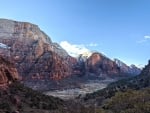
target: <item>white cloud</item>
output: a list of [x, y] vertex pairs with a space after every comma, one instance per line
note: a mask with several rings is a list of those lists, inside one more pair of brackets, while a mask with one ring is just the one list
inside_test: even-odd
[[99, 45], [96, 43], [89, 43], [91, 44], [87, 44], [87, 46], [92, 47], [97, 47]]
[[144, 36], [145, 39], [150, 39], [150, 36], [148, 35]]
[[150, 36], [149, 35], [145, 35], [144, 37], [145, 38], [138, 41], [136, 42], [140, 44], [147, 42], [149, 39], [150, 41]]
[[66, 41], [61, 41], [63, 42], [60, 42], [61, 47], [67, 51], [69, 55], [74, 56], [72, 57], [76, 57], [80, 54], [85, 54], [90, 53], [92, 52], [88, 49], [82, 44], [78, 45], [74, 44], [72, 44]]

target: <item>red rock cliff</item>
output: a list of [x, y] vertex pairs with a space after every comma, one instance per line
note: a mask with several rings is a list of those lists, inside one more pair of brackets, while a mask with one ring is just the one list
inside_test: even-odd
[[108, 75], [118, 74], [119, 72], [118, 65], [117, 67], [116, 63], [105, 56], [99, 53], [94, 53], [87, 59], [86, 66], [88, 72], [93, 73], [99, 76]]
[[14, 61], [19, 73], [23, 78], [24, 80], [39, 79], [53, 79], [58, 80], [67, 76], [71, 75], [72, 71], [72, 66], [71, 62], [67, 62], [70, 58], [66, 51], [61, 48], [58, 44], [52, 42], [50, 38], [44, 32], [39, 29], [37, 25], [35, 25], [25, 22], [20, 22], [3, 19], [0, 19], [0, 43], [1, 43], [7, 46], [8, 47], [0, 47], [0, 53], [6, 56], [13, 61]]
[[93, 73], [99, 76], [112, 75], [137, 75], [142, 71], [134, 65], [129, 66], [121, 61], [117, 59], [113, 60], [110, 59], [104, 55], [100, 53], [93, 53], [86, 61], [86, 68], [87, 72], [92, 73]]
[[2, 57], [0, 55], [0, 86], [4, 86], [11, 83], [12, 82], [18, 79], [19, 79], [19, 78], [17, 70], [12, 63], [9, 62]]

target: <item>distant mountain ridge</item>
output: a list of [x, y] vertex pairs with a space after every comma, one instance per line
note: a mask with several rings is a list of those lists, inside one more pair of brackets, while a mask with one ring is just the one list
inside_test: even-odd
[[106, 76], [123, 75], [136, 75], [140, 74], [141, 71], [142, 70], [134, 65], [129, 66], [124, 63], [121, 61], [117, 59], [112, 60], [106, 56], [101, 53], [97, 52], [92, 52], [90, 56], [87, 56], [83, 54], [79, 55], [78, 60], [78, 62], [81, 66], [83, 68], [79, 70], [85, 70], [87, 74], [88, 73], [95, 74], [97, 76], [103, 76], [101, 77]]
[[121, 73], [128, 74], [129, 74], [133, 75], [131, 74], [136, 75], [140, 74], [141, 70], [141, 69], [134, 65], [133, 64], [129, 66], [123, 62], [118, 59], [114, 59], [114, 61], [120, 69]]
[[[118, 76], [122, 74], [129, 74], [128, 70], [120, 71], [125, 68], [120, 68], [116, 63], [100, 53], [93, 53], [93, 54], [86, 57], [86, 55], [81, 55], [80, 58], [76, 58], [72, 57], [58, 44], [51, 41], [50, 37], [40, 30], [40, 28], [36, 25], [26, 22], [21, 22], [5, 19], [0, 19], [0, 55], [14, 62], [14, 63], [21, 77], [22, 75], [22, 81], [28, 82], [30, 81], [34, 81], [37, 83], [41, 81], [44, 81], [44, 85], [40, 86], [42, 90], [45, 87], [50, 87], [46, 84], [52, 81], [58, 81], [62, 79], [67, 77], [71, 77], [73, 75], [80, 75], [85, 76], [89, 74], [94, 74], [94, 76], [98, 76], [102, 77], [109, 76], [113, 76], [117, 75]], [[132, 75], [138, 74], [141, 71], [136, 68], [134, 68], [134, 73], [129, 73]], [[34, 87], [32, 83], [31, 87]], [[138, 71], [135, 70], [137, 69]], [[41, 84], [40, 82], [39, 85]]]

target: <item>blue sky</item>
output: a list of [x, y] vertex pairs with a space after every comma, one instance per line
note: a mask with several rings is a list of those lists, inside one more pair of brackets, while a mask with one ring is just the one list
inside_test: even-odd
[[134, 64], [138, 65], [140, 64], [145, 65], [150, 57], [149, 49], [150, 47], [150, 0], [0, 0], [0, 18], [12, 19], [20, 21], [27, 21], [36, 24], [45, 32], [50, 36], [53, 41], [60, 43], [64, 42], [79, 48], [89, 49], [98, 51], [103, 53], [109, 57], [113, 59], [114, 58], [118, 58], [123, 61], [129, 64]]

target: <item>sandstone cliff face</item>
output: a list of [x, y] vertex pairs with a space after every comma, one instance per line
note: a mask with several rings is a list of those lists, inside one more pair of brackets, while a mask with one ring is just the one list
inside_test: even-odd
[[16, 80], [19, 79], [18, 73], [17, 70], [12, 63], [11, 63], [6, 60], [1, 56], [0, 57], [0, 87], [3, 86], [7, 85]]
[[140, 74], [141, 70], [134, 65], [129, 66], [124, 63], [121, 61], [117, 59], [114, 60], [114, 61], [108, 58], [102, 54], [100, 53], [96, 53], [96, 52], [94, 53], [88, 58], [87, 59], [85, 62], [85, 67], [86, 73], [92, 73], [98, 76], [102, 76], [102, 77], [106, 76], [117, 75], [136, 75]]
[[13, 61], [14, 61], [19, 73], [23, 78], [23, 80], [40, 79], [53, 79], [57, 80], [65, 77], [70, 75], [72, 73], [71, 62], [67, 62], [72, 58], [68, 55], [66, 51], [61, 48], [58, 44], [52, 42], [50, 38], [43, 32], [39, 29], [37, 25], [35, 25], [25, 22], [20, 22], [3, 19], [0, 19], [0, 43], [7, 45], [8, 48], [2, 48], [1, 46], [0, 54], [1, 54], [6, 57]]
[[87, 59], [86, 66], [87, 70], [89, 73], [93, 73], [99, 76], [111, 75], [115, 75], [119, 73], [119, 71], [118, 66], [114, 63], [116, 62], [114, 62], [105, 56], [99, 53], [94, 53]]

